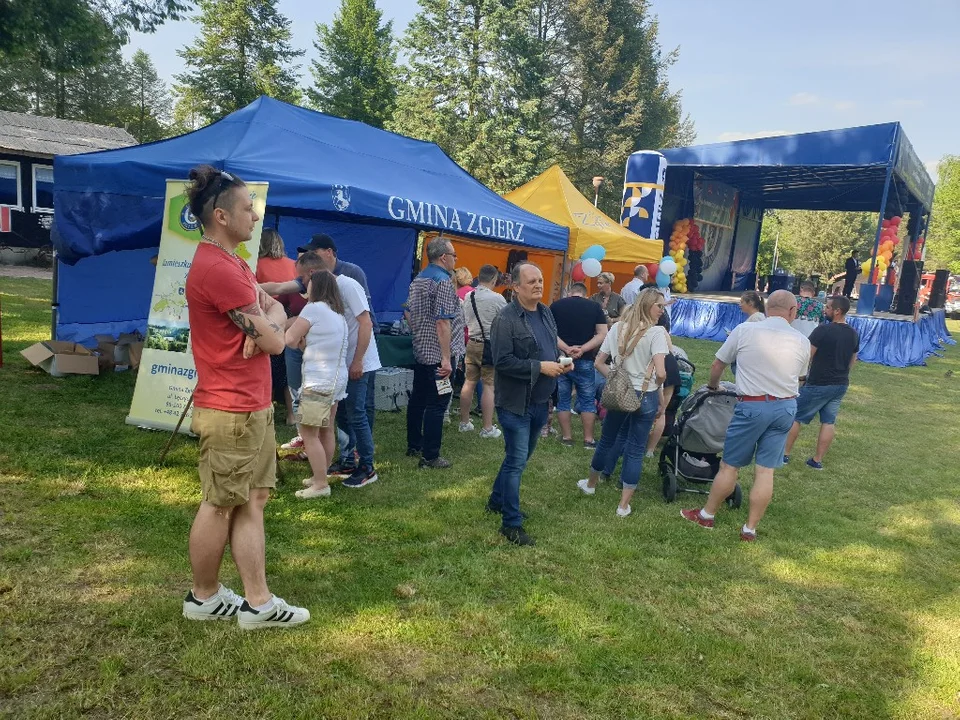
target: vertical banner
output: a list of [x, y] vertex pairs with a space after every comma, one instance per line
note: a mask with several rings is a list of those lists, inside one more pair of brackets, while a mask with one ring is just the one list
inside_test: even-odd
[[626, 165], [621, 220], [621, 225], [643, 238], [653, 240], [659, 239], [659, 228], [661, 218], [667, 159], [657, 151], [640, 151], [630, 154]]
[[702, 278], [698, 286], [698, 291], [723, 290], [728, 288], [722, 287], [724, 276], [728, 272], [738, 209], [738, 192], [735, 188], [719, 182], [706, 179], [697, 175], [694, 182], [694, 217], [704, 241]]
[[[126, 419], [127, 424], [156, 429], [173, 429], [192, 393], [196, 383], [196, 371], [192, 355], [185, 289], [185, 283], [201, 234], [198, 222], [189, 209], [184, 191], [188, 180], [167, 180], [160, 244], [153, 290], [148, 318], [148, 328], [130, 412]], [[255, 227], [251, 240], [238, 246], [237, 254], [255, 270], [257, 260], [268, 186], [264, 183], [247, 183], [255, 210], [261, 219]], [[190, 413], [180, 428], [182, 432], [190, 432]]]

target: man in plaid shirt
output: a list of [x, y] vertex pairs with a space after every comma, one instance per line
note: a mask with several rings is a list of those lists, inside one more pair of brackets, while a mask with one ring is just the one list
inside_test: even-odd
[[439, 394], [437, 384], [439, 380], [451, 380], [454, 364], [465, 354], [464, 333], [465, 322], [460, 302], [451, 279], [457, 257], [452, 244], [439, 236], [428, 244], [426, 250], [430, 263], [411, 283], [407, 304], [407, 313], [413, 336], [413, 348], [415, 359], [413, 390], [407, 409], [407, 456], [421, 456], [419, 468], [443, 469], [452, 464], [440, 456], [443, 420], [451, 393]]

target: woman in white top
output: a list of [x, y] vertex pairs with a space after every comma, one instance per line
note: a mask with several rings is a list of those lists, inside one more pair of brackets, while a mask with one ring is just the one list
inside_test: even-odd
[[299, 430], [313, 475], [303, 481], [305, 488], [296, 492], [297, 498], [306, 499], [330, 496], [331, 490], [327, 480], [327, 470], [334, 451], [334, 433], [337, 402], [346, 397], [348, 374], [346, 359], [348, 343], [348, 330], [343, 301], [334, 275], [325, 270], [312, 273], [307, 289], [309, 301], [300, 314], [287, 330], [285, 337], [288, 347], [303, 348], [303, 378], [297, 417]]
[[595, 359], [595, 368], [606, 377], [612, 368], [606, 362], [609, 357], [627, 371], [634, 389], [641, 398], [641, 407], [631, 414], [609, 409], [603, 422], [603, 433], [593, 456], [589, 477], [578, 482], [578, 486], [584, 494], [593, 495], [622, 427], [626, 424], [627, 434], [621, 477], [623, 488], [617, 512], [618, 516], [625, 517], [631, 513], [630, 501], [639, 482], [647, 440], [653, 423], [664, 411], [662, 384], [666, 377], [664, 359], [670, 348], [666, 330], [656, 324], [664, 311], [665, 301], [657, 289], [649, 288], [639, 294], [636, 301], [627, 309], [621, 320], [610, 329]]

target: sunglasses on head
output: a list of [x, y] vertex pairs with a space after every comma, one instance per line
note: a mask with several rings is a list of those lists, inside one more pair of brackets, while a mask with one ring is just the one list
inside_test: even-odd
[[225, 189], [233, 185], [235, 178], [225, 171], [220, 171], [218, 188], [213, 198], [213, 202], [211, 210], [216, 208], [220, 196]]

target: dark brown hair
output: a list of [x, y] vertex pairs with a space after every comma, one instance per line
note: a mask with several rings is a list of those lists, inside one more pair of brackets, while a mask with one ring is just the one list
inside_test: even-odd
[[306, 270], [316, 271], [325, 269], [325, 262], [314, 252], [306, 252], [299, 257], [296, 262], [297, 267]]
[[324, 302], [335, 312], [341, 315], [345, 315], [344, 305], [335, 276], [327, 270], [318, 270], [310, 275], [309, 296], [309, 302]]
[[845, 315], [849, 312], [851, 305], [849, 298], [842, 295], [834, 295], [828, 297], [827, 300], [831, 305], [834, 311], [838, 311]]
[[745, 302], [749, 305], [753, 307], [759, 312], [765, 312], [765, 306], [763, 298], [755, 291], [747, 291], [742, 294], [740, 298], [741, 302]]
[[223, 207], [229, 209], [232, 202], [231, 195], [228, 191], [234, 187], [244, 187], [245, 183], [237, 176], [223, 171], [210, 165], [203, 164], [191, 169], [189, 175], [190, 182], [185, 191], [191, 213], [203, 225], [209, 222], [215, 207]]

